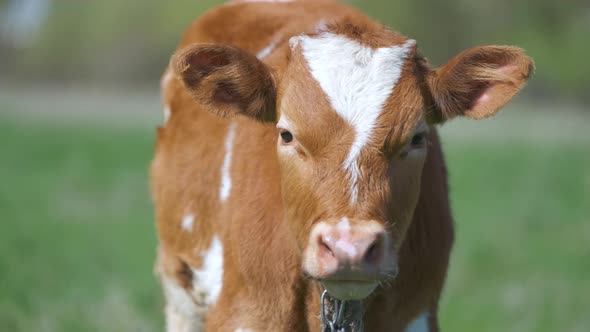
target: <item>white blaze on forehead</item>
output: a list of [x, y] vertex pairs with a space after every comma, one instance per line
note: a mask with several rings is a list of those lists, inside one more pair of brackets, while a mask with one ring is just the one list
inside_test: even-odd
[[181, 228], [188, 232], [192, 232], [194, 220], [194, 215], [190, 214], [184, 217], [181, 222]]
[[405, 331], [406, 332], [429, 332], [428, 313], [424, 312], [408, 325]]
[[356, 202], [358, 195], [358, 183], [359, 171], [358, 158], [362, 149], [370, 139], [377, 119], [400, 77], [403, 66], [408, 53], [415, 44], [415, 40], [407, 40], [404, 44], [390, 47], [373, 49], [341, 35], [326, 32], [317, 37], [301, 36], [291, 42], [292, 47], [301, 44], [304, 56], [308, 64], [312, 74], [326, 94], [335, 111], [355, 129], [355, 138], [342, 167], [350, 173], [351, 189], [351, 204]]
[[223, 280], [223, 247], [220, 239], [214, 235], [211, 245], [209, 249], [201, 253], [203, 260], [202, 268], [200, 270], [192, 269], [193, 273], [193, 292], [198, 301], [203, 303], [209, 306], [215, 304], [221, 291]]
[[225, 146], [225, 156], [222, 164], [221, 171], [221, 182], [219, 195], [222, 202], [225, 202], [229, 196], [232, 184], [231, 179], [230, 173], [232, 156], [236, 127], [237, 126], [235, 122], [232, 122], [228, 127], [228, 131], [226, 135]]

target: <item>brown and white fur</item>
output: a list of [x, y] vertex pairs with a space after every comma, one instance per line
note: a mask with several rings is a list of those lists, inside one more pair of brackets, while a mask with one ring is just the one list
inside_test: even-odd
[[363, 300], [365, 331], [438, 331], [437, 307], [445, 279], [453, 237], [446, 170], [435, 126], [459, 115], [477, 119], [493, 116], [521, 89], [533, 69], [532, 61], [518, 48], [503, 46], [478, 47], [465, 51], [440, 68], [432, 69], [412, 40], [391, 31], [351, 7], [327, 0], [259, 1], [236, 1], [210, 10], [189, 27], [161, 81], [166, 123], [159, 129], [151, 174], [152, 194], [155, 202], [159, 248], [156, 268], [166, 294], [166, 316], [168, 332], [211, 331], [320, 331], [319, 298], [324, 287], [336, 298]]

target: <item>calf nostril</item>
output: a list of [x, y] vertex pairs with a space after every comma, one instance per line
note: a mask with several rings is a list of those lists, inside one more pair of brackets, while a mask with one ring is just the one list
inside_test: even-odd
[[377, 264], [381, 258], [383, 249], [383, 241], [381, 236], [378, 236], [368, 248], [364, 256], [363, 260], [365, 263], [372, 264]]
[[333, 251], [327, 243], [328, 241], [325, 240], [323, 236], [320, 236], [319, 239], [319, 248], [320, 252], [325, 252], [331, 256], [331, 257], [335, 257], [335, 255]]

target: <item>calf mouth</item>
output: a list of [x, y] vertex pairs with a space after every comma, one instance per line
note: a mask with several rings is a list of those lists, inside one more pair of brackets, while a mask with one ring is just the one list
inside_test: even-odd
[[355, 280], [333, 279], [325, 279], [320, 282], [330, 295], [335, 298], [341, 300], [361, 300], [367, 297], [379, 286], [379, 282], [376, 280]]
[[326, 291], [333, 297], [340, 300], [361, 300], [366, 298], [372, 294], [379, 286], [388, 284], [394, 280], [397, 276], [398, 270], [396, 266], [386, 271], [381, 271], [377, 274], [373, 274], [359, 273], [359, 271], [345, 270], [341, 270], [334, 274], [329, 276], [324, 276], [319, 278], [315, 277], [310, 277], [319, 282]]

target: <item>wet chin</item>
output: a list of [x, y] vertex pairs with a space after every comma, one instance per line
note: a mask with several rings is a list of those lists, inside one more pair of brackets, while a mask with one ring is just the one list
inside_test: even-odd
[[371, 294], [375, 289], [379, 285], [375, 282], [361, 282], [339, 281], [322, 281], [322, 284], [329, 294], [335, 298], [342, 300], [360, 300], [365, 298]]

